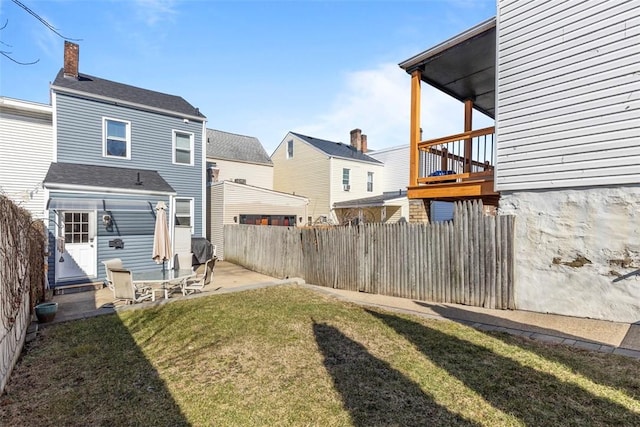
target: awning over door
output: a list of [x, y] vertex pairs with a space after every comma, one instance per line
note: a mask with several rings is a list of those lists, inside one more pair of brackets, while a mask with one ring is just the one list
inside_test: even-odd
[[71, 198], [52, 198], [48, 200], [47, 209], [52, 210], [86, 210], [109, 211], [153, 211], [153, 202], [140, 200], [112, 199], [93, 199]]

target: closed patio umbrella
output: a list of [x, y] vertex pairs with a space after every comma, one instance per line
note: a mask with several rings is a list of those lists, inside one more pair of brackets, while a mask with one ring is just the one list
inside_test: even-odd
[[166, 206], [163, 201], [159, 201], [156, 206], [156, 218], [154, 235], [152, 259], [158, 264], [162, 263], [164, 268], [164, 262], [170, 259], [172, 255], [169, 231], [167, 221]]

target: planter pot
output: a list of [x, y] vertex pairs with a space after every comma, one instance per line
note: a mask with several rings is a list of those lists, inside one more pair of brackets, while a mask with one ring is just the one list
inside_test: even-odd
[[39, 323], [47, 323], [53, 321], [57, 312], [58, 306], [58, 302], [45, 302], [35, 306], [35, 312]]

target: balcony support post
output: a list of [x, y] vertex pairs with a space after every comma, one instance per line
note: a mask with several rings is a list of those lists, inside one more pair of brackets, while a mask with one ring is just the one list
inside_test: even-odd
[[[472, 123], [473, 101], [469, 99], [464, 101], [464, 132], [470, 132], [472, 129]], [[464, 156], [465, 160], [464, 165], [464, 172], [468, 173], [472, 171], [471, 169], [472, 159], [472, 139], [471, 138], [464, 140]]]
[[411, 75], [411, 100], [410, 123], [410, 159], [409, 182], [409, 186], [418, 186], [419, 159], [418, 144], [421, 138], [420, 110], [421, 82], [421, 70], [414, 70]]

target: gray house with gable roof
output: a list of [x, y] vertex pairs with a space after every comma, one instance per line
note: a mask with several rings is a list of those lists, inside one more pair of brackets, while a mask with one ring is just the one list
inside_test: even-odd
[[159, 268], [152, 259], [155, 207], [160, 200], [168, 206], [169, 227], [174, 246], [176, 233], [202, 238], [205, 227], [205, 160], [203, 140], [206, 128], [206, 119], [197, 109], [180, 97], [131, 86], [80, 73], [78, 69], [78, 45], [66, 41], [64, 66], [50, 86], [53, 110], [54, 150], [53, 161], [44, 180], [50, 226], [49, 282], [53, 286], [102, 280], [104, 276], [103, 260], [120, 257], [126, 267], [136, 271]]

